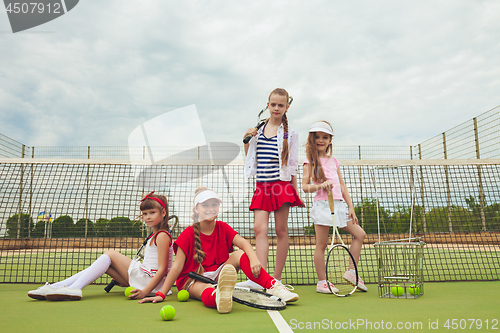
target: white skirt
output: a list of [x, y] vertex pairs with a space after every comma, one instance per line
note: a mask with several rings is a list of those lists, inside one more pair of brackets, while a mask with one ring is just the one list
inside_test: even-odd
[[[137, 260], [132, 260], [131, 264], [130, 264], [128, 269], [129, 281], [129, 285], [137, 289], [144, 289], [151, 280], [154, 275], [151, 272], [151, 270], [145, 267]], [[165, 281], [166, 277], [165, 275], [160, 281], [156, 287], [150, 292], [149, 296], [155, 296], [156, 292], [160, 291]], [[167, 294], [168, 295], [173, 294], [170, 289]]]
[[[331, 226], [333, 227], [333, 223], [332, 216], [329, 206], [328, 200], [317, 200], [319, 201], [314, 201], [313, 206], [310, 212], [310, 215], [314, 223], [318, 225]], [[334, 217], [338, 228], [343, 228], [347, 226], [347, 221], [351, 221], [348, 214], [348, 207], [346, 203], [342, 200], [334, 200]]]

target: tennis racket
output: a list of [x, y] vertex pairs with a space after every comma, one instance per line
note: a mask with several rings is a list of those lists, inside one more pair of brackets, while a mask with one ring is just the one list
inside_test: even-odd
[[[268, 118], [264, 115], [263, 117], [263, 113], [268, 109], [268, 106], [267, 106], [259, 112], [258, 117], [258, 121], [256, 126], [255, 127], [256, 130], [258, 131], [266, 122]], [[252, 135], [248, 134], [243, 140], [243, 143], [246, 144], [251, 140], [252, 136]], [[289, 96], [289, 103], [287, 104], [291, 105], [293, 101], [293, 97], [291, 96]]]
[[[328, 194], [328, 200], [332, 218], [334, 231], [332, 236], [332, 240], [325, 265], [326, 269], [327, 286], [334, 295], [341, 297], [345, 297], [350, 295], [356, 291], [359, 278], [357, 267], [353, 257], [346, 245], [344, 243], [338, 231], [335, 219], [334, 210], [334, 202], [332, 194], [332, 190]], [[354, 268], [355, 274], [348, 276], [348, 271], [350, 268]], [[340, 244], [334, 245], [336, 236], [338, 237]], [[335, 287], [331, 286], [332, 283]]]
[[[134, 257], [133, 260], [136, 260], [143, 259], [144, 256], [143, 256], [142, 252], [148, 241], [151, 237], [153, 233], [152, 231], [144, 241]], [[118, 283], [116, 280], [112, 279], [111, 281], [104, 289], [108, 294], [112, 288]], [[175, 221], [173, 227], [170, 228], [171, 233], [176, 227], [178, 223], [179, 218], [175, 215], [170, 215], [172, 216], [169, 216], [168, 220], [170, 220], [175, 217]]]
[[[282, 310], [286, 308], [286, 303], [279, 298], [275, 296], [259, 291], [248, 288], [239, 287], [235, 287], [233, 291], [233, 301], [247, 306], [259, 309], [268, 310]], [[190, 272], [188, 275], [189, 277], [201, 282], [209, 284], [216, 285], [216, 282], [204, 276], [198, 274], [194, 272]]]

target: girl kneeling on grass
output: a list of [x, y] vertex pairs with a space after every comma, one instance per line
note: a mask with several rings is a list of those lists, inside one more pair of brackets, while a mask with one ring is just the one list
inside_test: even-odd
[[[168, 219], [168, 206], [166, 197], [162, 195], [156, 195], [152, 192], [141, 200], [140, 209], [142, 213], [141, 217], [145, 224], [153, 230], [153, 234], [149, 239], [145, 249], [143, 264], [113, 250], [108, 250], [102, 255], [88, 268], [62, 281], [51, 284], [46, 283], [43, 287], [28, 292], [28, 296], [35, 299], [43, 300], [47, 299], [55, 301], [64, 300], [80, 300], [82, 296], [82, 289], [106, 273], [114, 279], [121, 287], [132, 286], [137, 289], [132, 290], [131, 299], [141, 299], [149, 295], [153, 295], [162, 288], [167, 274], [172, 265], [173, 253], [172, 238], [169, 232]], [[164, 292], [169, 292], [170, 288]]]
[[[199, 187], [195, 191], [193, 214], [193, 225], [185, 229], [179, 236], [173, 245], [176, 256], [173, 266], [158, 296], [143, 299], [138, 303], [151, 302], [162, 302], [165, 298], [161, 293], [170, 290], [174, 282], [179, 290], [183, 289], [188, 291], [191, 298], [201, 300], [206, 307], [217, 308], [219, 313], [227, 313], [231, 311], [232, 305], [232, 294], [237, 278], [237, 270], [241, 269], [249, 279], [265, 287], [267, 292], [280, 298], [287, 303], [298, 300], [299, 296], [291, 292], [283, 285], [268, 274], [262, 267], [250, 243], [242, 237], [226, 223], [216, 220], [219, 212], [219, 207], [222, 202], [216, 193], [203, 187]], [[219, 282], [215, 290], [212, 285], [188, 278], [189, 272], [196, 272]], [[240, 250], [233, 252], [233, 245], [237, 246]]]
[[[307, 193], [316, 193], [310, 215], [314, 222], [316, 238], [316, 246], [314, 256], [314, 262], [318, 278], [316, 291], [320, 293], [331, 293], [326, 281], [325, 262], [325, 250], [328, 244], [329, 229], [333, 224], [329, 207], [327, 192], [333, 191], [336, 226], [350, 233], [354, 237], [349, 248], [357, 266], [363, 242], [366, 235], [364, 231], [359, 225], [349, 193], [340, 172], [338, 159], [331, 157], [333, 132], [331, 125], [325, 121], [320, 121], [313, 124], [310, 128], [306, 149], [307, 157], [304, 161], [302, 184], [303, 191]], [[355, 285], [354, 265], [342, 277], [350, 283]], [[368, 291], [360, 277], [357, 289], [364, 291]], [[309, 184], [312, 177], [313, 184]], [[335, 287], [331, 284], [332, 291]]]

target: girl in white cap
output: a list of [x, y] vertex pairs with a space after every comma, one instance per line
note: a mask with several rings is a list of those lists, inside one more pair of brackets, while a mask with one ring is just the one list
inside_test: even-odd
[[[289, 291], [286, 287], [269, 275], [262, 267], [250, 243], [227, 224], [217, 220], [221, 200], [216, 193], [204, 187], [200, 187], [195, 190], [193, 214], [193, 225], [185, 229], [179, 236], [174, 244], [176, 258], [163, 286], [162, 291], [168, 291], [175, 281], [178, 290], [183, 289], [189, 291], [189, 297], [201, 300], [206, 307], [217, 308], [219, 313], [227, 313], [231, 311], [232, 305], [232, 294], [237, 278], [237, 270], [241, 269], [249, 279], [265, 287], [269, 293], [280, 298], [287, 303], [298, 300], [298, 295]], [[195, 281], [188, 276], [189, 272], [196, 272], [218, 282], [215, 290], [211, 284]], [[149, 302], [154, 303], [163, 301], [164, 297], [157, 296], [141, 300], [140, 303]], [[233, 245], [240, 249], [234, 252]]]
[[[307, 193], [316, 193], [310, 215], [314, 222], [316, 238], [316, 246], [314, 256], [314, 262], [318, 279], [316, 291], [320, 293], [331, 293], [327, 285], [325, 269], [324, 253], [328, 243], [329, 229], [333, 224], [328, 202], [328, 192], [332, 190], [334, 201], [336, 222], [338, 227], [348, 232], [353, 236], [350, 251], [357, 265], [358, 263], [363, 242], [366, 235], [364, 231], [359, 225], [349, 193], [341, 175], [339, 167], [339, 161], [331, 156], [332, 148], [333, 129], [327, 121], [320, 121], [314, 123], [309, 129], [309, 134], [306, 149], [307, 157], [304, 161], [302, 184], [303, 191]], [[346, 272], [343, 277], [354, 285], [355, 281], [354, 267]], [[360, 277], [357, 289], [364, 291], [368, 291]]]
[[[267, 261], [269, 252], [268, 227], [270, 213], [274, 211], [275, 229], [277, 238], [276, 259], [276, 264], [273, 274], [274, 278], [280, 280], [287, 256], [289, 247], [288, 224], [288, 216], [290, 207], [299, 206], [303, 207], [303, 203], [298, 194], [297, 176], [298, 168], [298, 133], [288, 125], [287, 113], [290, 105], [288, 92], [284, 89], [278, 88], [271, 92], [267, 105], [270, 115], [265, 124], [258, 131], [254, 128], [248, 129], [244, 136], [252, 135], [250, 142], [244, 145], [246, 156], [244, 172], [246, 179], [256, 175], [256, 188], [249, 209], [254, 212], [254, 227], [257, 256], [265, 269], [267, 266]], [[237, 285], [257, 289], [263, 289], [250, 280]]]

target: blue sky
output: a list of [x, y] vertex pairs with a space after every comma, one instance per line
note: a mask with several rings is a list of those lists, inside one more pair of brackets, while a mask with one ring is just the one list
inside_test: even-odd
[[246, 129], [254, 125], [258, 111], [265, 106], [269, 92], [277, 87], [284, 87], [295, 98], [289, 113], [290, 125], [298, 131], [303, 141], [311, 122], [324, 119], [333, 123], [337, 145], [414, 145], [500, 105], [500, 2], [496, 1], [306, 1], [146, 1], [82, 0], [73, 10], [53, 21], [26, 31], [12, 34], [5, 10], [0, 11], [0, 133], [31, 146], [62, 145], [85, 146], [89, 145], [126, 146], [129, 134], [143, 122], [172, 110], [195, 104], [200, 118], [206, 140], [240, 143]]

